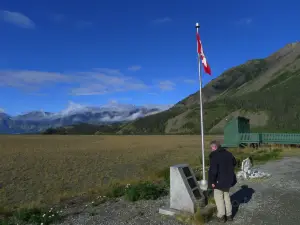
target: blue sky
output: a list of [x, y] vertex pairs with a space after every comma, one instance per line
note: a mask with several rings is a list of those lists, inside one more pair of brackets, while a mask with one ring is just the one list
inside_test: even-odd
[[71, 1], [45, 0], [0, 0], [0, 107], [10, 114], [14, 114], [41, 109], [52, 112], [60, 111], [71, 102], [87, 105], [101, 105], [113, 101], [140, 105], [147, 104], [173, 104], [198, 90], [195, 27], [195, 23], [200, 22], [200, 33], [205, 54], [212, 70], [212, 76], [203, 75], [204, 83], [209, 82], [231, 67], [243, 63], [249, 59], [265, 57], [289, 43], [299, 41], [300, 33], [298, 26], [300, 19], [300, 2], [288, 0], [283, 1], [257, 0], [250, 1], [240, 0], [212, 0], [208, 1], [196, 0], [183, 1], [179, 0], [109, 0], [75, 0]]

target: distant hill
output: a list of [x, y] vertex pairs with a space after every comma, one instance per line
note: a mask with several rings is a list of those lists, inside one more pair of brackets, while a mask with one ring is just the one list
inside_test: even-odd
[[[204, 110], [204, 122], [205, 132], [214, 133], [222, 133], [226, 120], [233, 116], [243, 115], [251, 119], [251, 127], [255, 130], [278, 132], [300, 132], [300, 93], [299, 89], [300, 85], [300, 42], [296, 42], [285, 46], [281, 49], [268, 57], [263, 59], [250, 60], [244, 64], [237, 66], [226, 71], [217, 78], [213, 80], [203, 88]], [[199, 117], [199, 92], [196, 92], [179, 102], [171, 108], [163, 112], [138, 119], [123, 126], [118, 132], [120, 134], [136, 134], [151, 133], [174, 134], [191, 134], [200, 133]]]
[[116, 134], [121, 128], [123, 124], [124, 123], [113, 123], [115, 124], [103, 125], [83, 124], [78, 124], [70, 126], [55, 128], [49, 128], [43, 132], [42, 133], [42, 134], [47, 135], [78, 135], [76, 134], [85, 135], [92, 135], [111, 134]]

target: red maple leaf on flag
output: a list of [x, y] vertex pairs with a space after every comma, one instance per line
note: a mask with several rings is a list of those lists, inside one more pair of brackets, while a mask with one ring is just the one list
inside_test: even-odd
[[211, 69], [208, 63], [204, 53], [203, 50], [203, 48], [201, 42], [199, 33], [197, 32], [196, 36], [197, 42], [197, 49], [199, 60], [201, 59], [204, 69], [204, 70], [207, 74], [211, 75]]

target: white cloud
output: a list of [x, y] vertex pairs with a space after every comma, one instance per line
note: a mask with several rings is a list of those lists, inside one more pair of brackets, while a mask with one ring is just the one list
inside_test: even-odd
[[[112, 116], [107, 115], [106, 117], [102, 117], [100, 121], [117, 121], [132, 120], [141, 117], [157, 113], [168, 109], [174, 105], [169, 104], [167, 105], [164, 104], [156, 105], [151, 104], [139, 106], [131, 104], [125, 104], [119, 103], [115, 100], [111, 100], [106, 104], [101, 106], [80, 104], [70, 101], [67, 107], [61, 111], [50, 116], [53, 118], [59, 118], [63, 116], [67, 116], [86, 112], [97, 113], [105, 111], [113, 111], [118, 113]], [[147, 113], [142, 109], [153, 109]], [[151, 111], [156, 108], [158, 110]]]
[[160, 81], [159, 83], [159, 87], [161, 90], [168, 91], [174, 90], [176, 85], [174, 82], [167, 80], [165, 81]]
[[11, 70], [2, 70], [4, 71], [0, 71], [0, 86], [7, 86], [19, 88], [27, 90], [36, 90], [43, 85], [48, 84], [61, 82], [65, 82], [69, 81], [69, 77], [63, 74], [51, 72], [34, 71], [24, 70], [15, 71]]
[[8, 23], [13, 24], [22, 28], [32, 29], [35, 28], [35, 25], [33, 21], [28, 17], [23, 14], [18, 12], [4, 11], [0, 11], [0, 19]]
[[133, 65], [135, 66], [128, 67], [128, 70], [133, 71], [137, 71], [141, 69], [142, 67], [138, 65]]
[[190, 79], [187, 79], [183, 80], [183, 82], [188, 84], [192, 84], [196, 83], [196, 80]]
[[4, 113], [6, 111], [2, 108], [0, 108], [0, 113]]
[[102, 68], [98, 68], [91, 71], [83, 72], [78, 72], [70, 74], [52, 72], [34, 71], [25, 70], [23, 71], [16, 71], [10, 70], [0, 71], [0, 86], [8, 86], [18, 88], [29, 91], [36, 91], [41, 89], [46, 86], [53, 84], [60, 84], [58, 83], [67, 84], [72, 87], [69, 94], [76, 95], [96, 95], [109, 93], [130, 91], [139, 90], [144, 90], [148, 88], [146, 84], [139, 80], [132, 77], [126, 76], [119, 71], [115, 69]]
[[173, 20], [169, 17], [163, 17], [165, 18], [160, 18], [153, 20], [153, 24], [154, 23], [158, 24], [171, 22]]
[[128, 101], [132, 100], [132, 98], [126, 97], [122, 97], [120, 98], [114, 99], [110, 99], [109, 98], [108, 103], [114, 104], [124, 101]]
[[90, 84], [88, 85], [83, 85], [86, 87], [80, 87], [72, 89], [70, 93], [72, 95], [82, 96], [87, 95], [100, 95], [109, 93], [106, 86], [101, 84]]

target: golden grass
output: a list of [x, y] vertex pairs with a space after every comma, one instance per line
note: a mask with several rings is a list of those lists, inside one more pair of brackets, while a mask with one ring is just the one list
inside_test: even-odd
[[[188, 163], [192, 165], [200, 164], [198, 157], [201, 155], [200, 140], [200, 136], [196, 135], [186, 136], [69, 136], [32, 136], [28, 135], [16, 136], [6, 136], [0, 136], [0, 167], [1, 171], [0, 176], [0, 182], [2, 187], [0, 190], [0, 204], [7, 207], [55, 202], [68, 197], [72, 194], [76, 194], [84, 192], [91, 192], [105, 188], [110, 184], [117, 181], [125, 182], [129, 180], [135, 180], [146, 177], [150, 178], [158, 171], [177, 163]], [[205, 136], [206, 143], [215, 138], [219, 139], [223, 137]]]
[[[201, 154], [200, 135], [148, 136], [87, 136], [83, 135], [71, 136], [65, 135], [61, 136], [23, 135], [18, 136], [0, 135], [0, 186], [0, 206], [6, 207], [2, 210], [16, 206], [34, 206], [62, 201], [80, 193], [99, 194], [108, 189], [114, 182], [133, 183], [140, 179], [149, 180], [157, 178], [159, 172], [174, 164], [187, 163], [194, 167], [202, 168], [199, 158]], [[242, 158], [258, 150], [248, 149], [230, 149], [236, 157]], [[222, 140], [222, 136], [205, 136], [207, 156], [209, 152], [208, 143], [213, 139]], [[286, 148], [281, 155], [292, 155], [299, 154], [299, 149]], [[270, 149], [279, 147], [271, 147]]]
[[200, 210], [199, 206], [194, 214], [183, 213], [176, 216], [176, 219], [186, 224], [193, 225], [203, 225], [211, 220], [211, 219], [216, 212], [216, 205], [214, 204], [208, 204], [206, 207], [201, 209]]

